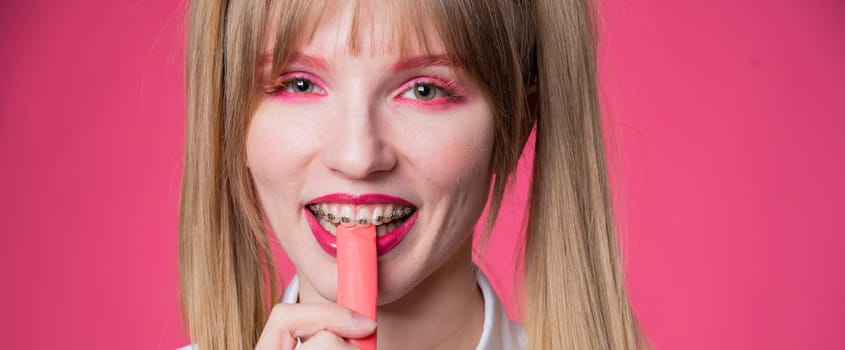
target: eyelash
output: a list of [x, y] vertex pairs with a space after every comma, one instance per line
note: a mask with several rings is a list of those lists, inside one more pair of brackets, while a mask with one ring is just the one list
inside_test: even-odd
[[[460, 89], [455, 81], [428, 77], [417, 77], [403, 85], [395, 99], [411, 100], [414, 103], [426, 105], [436, 104], [440, 104], [448, 102], [461, 102], [465, 97], [460, 93]], [[307, 74], [299, 73], [288, 73], [280, 76], [271, 83], [264, 85], [264, 92], [269, 95], [276, 96], [284, 94], [291, 95], [298, 95], [301, 97], [308, 97], [325, 95], [325, 89], [311, 77]], [[407, 98], [402, 98], [406, 93], [411, 92], [419, 86], [429, 86], [439, 91], [442, 95], [442, 97], [430, 100]], [[287, 90], [291, 84], [300, 80], [308, 83], [315, 88], [321, 90], [321, 93], [299, 93]]]
[[[304, 73], [288, 73], [280, 76], [270, 83], [264, 86], [264, 92], [269, 95], [274, 96], [283, 94], [307, 96], [320, 95], [325, 95], [325, 90], [321, 84], [315, 82], [315, 79]], [[293, 83], [299, 81], [304, 81], [310, 84], [313, 88], [320, 89], [322, 93], [298, 93], [291, 91], [287, 91], [287, 88]]]
[[416, 99], [406, 98], [410, 100], [414, 103], [426, 105], [439, 104], [451, 102], [461, 102], [464, 98], [463, 94], [460, 93], [461, 90], [458, 85], [454, 80], [445, 80], [437, 78], [427, 77], [417, 77], [402, 86], [401, 91], [396, 98], [399, 99], [407, 99], [402, 97], [407, 93], [412, 91], [419, 86], [429, 86], [438, 90], [442, 93], [442, 97], [430, 100]]

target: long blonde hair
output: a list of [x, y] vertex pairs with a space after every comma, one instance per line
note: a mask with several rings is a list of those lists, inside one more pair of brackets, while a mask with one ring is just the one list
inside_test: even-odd
[[[527, 0], [409, 2], [386, 2], [402, 19], [409, 20], [412, 9], [425, 8], [449, 53], [458, 59], [486, 94], [494, 112], [496, 130], [493, 159], [494, 180], [484, 236], [489, 235], [516, 164], [531, 129], [536, 127], [536, 145], [525, 247], [524, 320], [529, 349], [638, 349], [640, 339], [626, 293], [610, 197], [596, 81], [596, 38], [593, 11], [588, 0]], [[270, 1], [191, 1], [187, 61], [187, 129], [181, 200], [179, 243], [180, 285], [182, 312], [192, 338], [202, 350], [254, 348], [272, 305], [280, 300], [279, 283], [267, 233], [263, 229], [259, 207], [245, 163], [246, 132], [257, 101], [257, 65], [265, 38], [275, 38], [272, 75], [278, 73], [295, 47], [312, 34], [327, 1], [290, 1], [283, 6], [274, 6]], [[409, 25], [418, 37], [427, 29], [421, 21], [397, 21]], [[269, 22], [277, 23], [274, 33], [267, 32]]]

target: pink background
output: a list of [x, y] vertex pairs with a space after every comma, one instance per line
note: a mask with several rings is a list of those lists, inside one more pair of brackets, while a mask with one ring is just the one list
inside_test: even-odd
[[[842, 106], [845, 75], [845, 7], [839, 0], [777, 1], [635, 1], [607, 1], [604, 10], [601, 70], [610, 136], [615, 141], [610, 153], [630, 291], [637, 315], [658, 349], [844, 349], [845, 240], [841, 226], [845, 144]], [[184, 4], [171, 1], [110, 2], [106, 1], [6, 1], [0, 7], [0, 162], [0, 224], [0, 349], [172, 349], [188, 342], [178, 315], [176, 256], [177, 209], [184, 126], [183, 57]], [[510, 298], [513, 232], [506, 227], [495, 235], [494, 257], [486, 266], [502, 296]], [[503, 215], [505, 225], [521, 220], [516, 214]], [[519, 189], [512, 199], [518, 204], [525, 192]]]

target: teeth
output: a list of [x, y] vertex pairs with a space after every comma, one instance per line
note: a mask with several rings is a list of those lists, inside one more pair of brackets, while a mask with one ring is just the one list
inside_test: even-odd
[[355, 225], [363, 227], [373, 225], [381, 227], [384, 226], [384, 230], [390, 231], [388, 224], [392, 222], [398, 224], [397, 220], [404, 220], [414, 211], [413, 207], [403, 205], [389, 204], [371, 204], [353, 205], [337, 203], [316, 203], [314, 204], [309, 204], [308, 208], [321, 223], [324, 222], [330, 226], [334, 227], [339, 224], [347, 226], [353, 226]]
[[381, 225], [383, 222], [384, 217], [383, 216], [381, 207], [375, 207], [374, 211], [373, 209], [373, 214], [371, 218], [371, 221], [373, 225]]
[[330, 220], [333, 224], [337, 224], [340, 223], [340, 206], [337, 204], [332, 204], [329, 208], [329, 214], [327, 215], [329, 222]]
[[328, 222], [323, 220], [319, 220], [321, 226], [331, 233], [334, 234], [336, 234], [336, 230], [335, 226]]
[[327, 204], [326, 203], [322, 203], [324, 204], [321, 204], [319, 213], [322, 219], [326, 220], [329, 213], [329, 209]]
[[370, 219], [371, 219], [369, 210], [365, 208], [360, 208], [357, 212], [356, 219], [356, 223], [358, 226], [363, 227], [370, 226]]
[[333, 235], [337, 234], [337, 225], [366, 227], [371, 225], [375, 226], [377, 235], [382, 236], [394, 230], [401, 225], [400, 221], [405, 219], [415, 210], [411, 207], [400, 205], [362, 205], [358, 206], [327, 203], [310, 205], [308, 207], [318, 219], [321, 226]]
[[341, 224], [345, 225], [346, 226], [350, 226], [354, 225], [353, 221], [352, 221], [354, 217], [352, 207], [347, 205], [343, 205], [341, 209], [341, 218], [340, 220]]
[[383, 221], [384, 223], [388, 223], [393, 220], [394, 216], [394, 207], [392, 204], [388, 204], [385, 208], [383, 216], [385, 217]]

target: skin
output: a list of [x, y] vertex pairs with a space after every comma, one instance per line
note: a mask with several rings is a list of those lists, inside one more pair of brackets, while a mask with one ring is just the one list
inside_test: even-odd
[[[349, 347], [342, 339], [366, 336], [376, 327], [334, 303], [336, 299], [336, 260], [319, 247], [308, 226], [302, 209], [309, 200], [330, 193], [382, 193], [406, 199], [418, 206], [419, 217], [411, 231], [396, 248], [379, 258], [378, 345], [381, 349], [439, 349], [473, 348], [478, 344], [483, 322], [483, 303], [471, 266], [471, 231], [487, 199], [493, 141], [493, 118], [489, 103], [470, 77], [454, 64], [442, 60], [415, 67], [401, 66], [411, 57], [446, 54], [436, 35], [428, 38], [432, 51], [423, 54], [414, 40], [403, 43], [410, 49], [404, 54], [382, 34], [391, 32], [383, 23], [360, 20], [362, 49], [358, 55], [349, 53], [349, 27], [353, 20], [352, 7], [341, 7], [324, 14], [312, 39], [297, 49], [301, 56], [284, 67], [281, 80], [289, 81], [271, 92], [260, 91], [264, 96], [250, 122], [247, 141], [247, 160], [263, 213], [295, 267], [300, 280], [299, 305], [276, 305], [264, 329], [257, 349], [292, 349], [298, 336], [307, 340], [300, 349], [328, 349]], [[414, 93], [415, 82], [433, 89], [435, 98], [427, 101]], [[306, 79], [314, 85], [305, 92], [296, 89], [296, 79]], [[453, 99], [436, 91], [446, 91], [447, 86], [462, 97]], [[264, 75], [268, 83], [278, 79]]]

